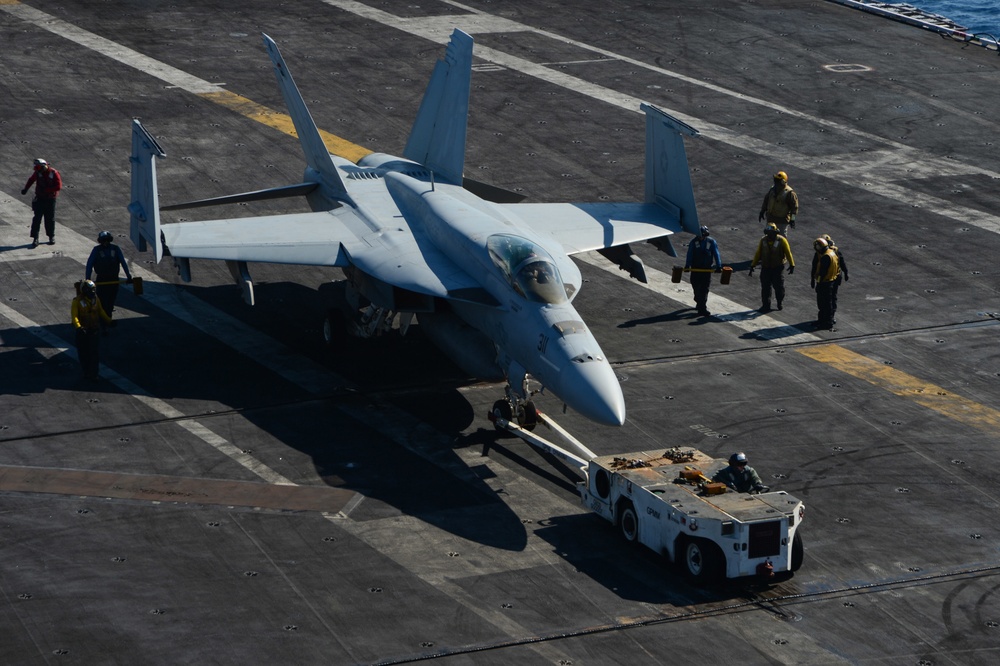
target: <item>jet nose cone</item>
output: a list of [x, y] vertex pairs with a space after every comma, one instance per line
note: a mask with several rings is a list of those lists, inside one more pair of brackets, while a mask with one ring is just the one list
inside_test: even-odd
[[571, 366], [572, 371], [563, 373], [564, 384], [559, 395], [570, 407], [591, 419], [605, 425], [619, 426], [623, 425], [626, 413], [624, 399], [618, 379], [609, 365], [603, 361], [590, 361], [583, 363], [574, 361]]

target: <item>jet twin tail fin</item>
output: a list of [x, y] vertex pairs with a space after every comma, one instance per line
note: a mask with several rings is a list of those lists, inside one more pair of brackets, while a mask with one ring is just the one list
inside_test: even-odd
[[161, 239], [155, 159], [167, 156], [155, 140], [138, 120], [133, 119], [132, 134], [132, 151], [130, 159], [131, 173], [131, 194], [128, 209], [130, 213], [130, 238], [138, 251], [147, 251], [147, 243], [154, 247], [156, 263], [160, 261], [163, 255], [163, 244]]
[[273, 39], [263, 33], [264, 43], [272, 62], [277, 80], [300, 141], [308, 166], [320, 175], [330, 194], [336, 199], [352, 203], [343, 180], [340, 175], [312, 117]]
[[407, 158], [425, 166], [443, 179], [453, 184], [462, 185], [463, 178], [470, 91], [473, 38], [457, 28], [452, 34], [443, 59], [437, 62], [427, 87], [403, 154]]
[[639, 106], [646, 114], [646, 137], [645, 202], [657, 204], [677, 216], [683, 229], [693, 234], [699, 234], [699, 223], [687, 158], [682, 135], [699, 136], [698, 131], [654, 106], [644, 103]]

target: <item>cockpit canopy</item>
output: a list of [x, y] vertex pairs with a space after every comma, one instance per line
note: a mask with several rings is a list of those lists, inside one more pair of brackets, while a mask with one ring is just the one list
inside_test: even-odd
[[553, 259], [542, 247], [524, 238], [508, 234], [494, 234], [487, 239], [487, 246], [491, 259], [501, 271], [513, 289], [530, 301], [551, 304], [560, 304], [568, 301], [566, 289]]

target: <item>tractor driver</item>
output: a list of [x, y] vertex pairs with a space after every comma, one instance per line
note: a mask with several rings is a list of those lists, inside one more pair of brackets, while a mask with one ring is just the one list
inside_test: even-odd
[[768, 487], [764, 486], [757, 472], [749, 466], [746, 454], [742, 452], [731, 454], [728, 465], [713, 476], [713, 482], [720, 482], [736, 492], [747, 493], [753, 492], [757, 493], [770, 491]]

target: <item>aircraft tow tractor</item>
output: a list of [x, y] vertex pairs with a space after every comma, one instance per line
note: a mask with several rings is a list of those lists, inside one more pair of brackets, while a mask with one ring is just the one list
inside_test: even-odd
[[719, 483], [710, 482], [712, 475], [729, 464], [688, 446], [603, 456], [596, 455], [544, 413], [537, 411], [537, 423], [547, 426], [566, 442], [566, 449], [492, 412], [489, 417], [498, 430], [503, 429], [578, 469], [584, 480], [577, 484], [583, 505], [615, 525], [626, 542], [643, 544], [680, 566], [697, 583], [750, 576], [768, 578], [800, 569], [803, 559], [803, 543], [799, 532], [805, 511], [804, 502], [782, 490], [756, 494], [738, 493]]

